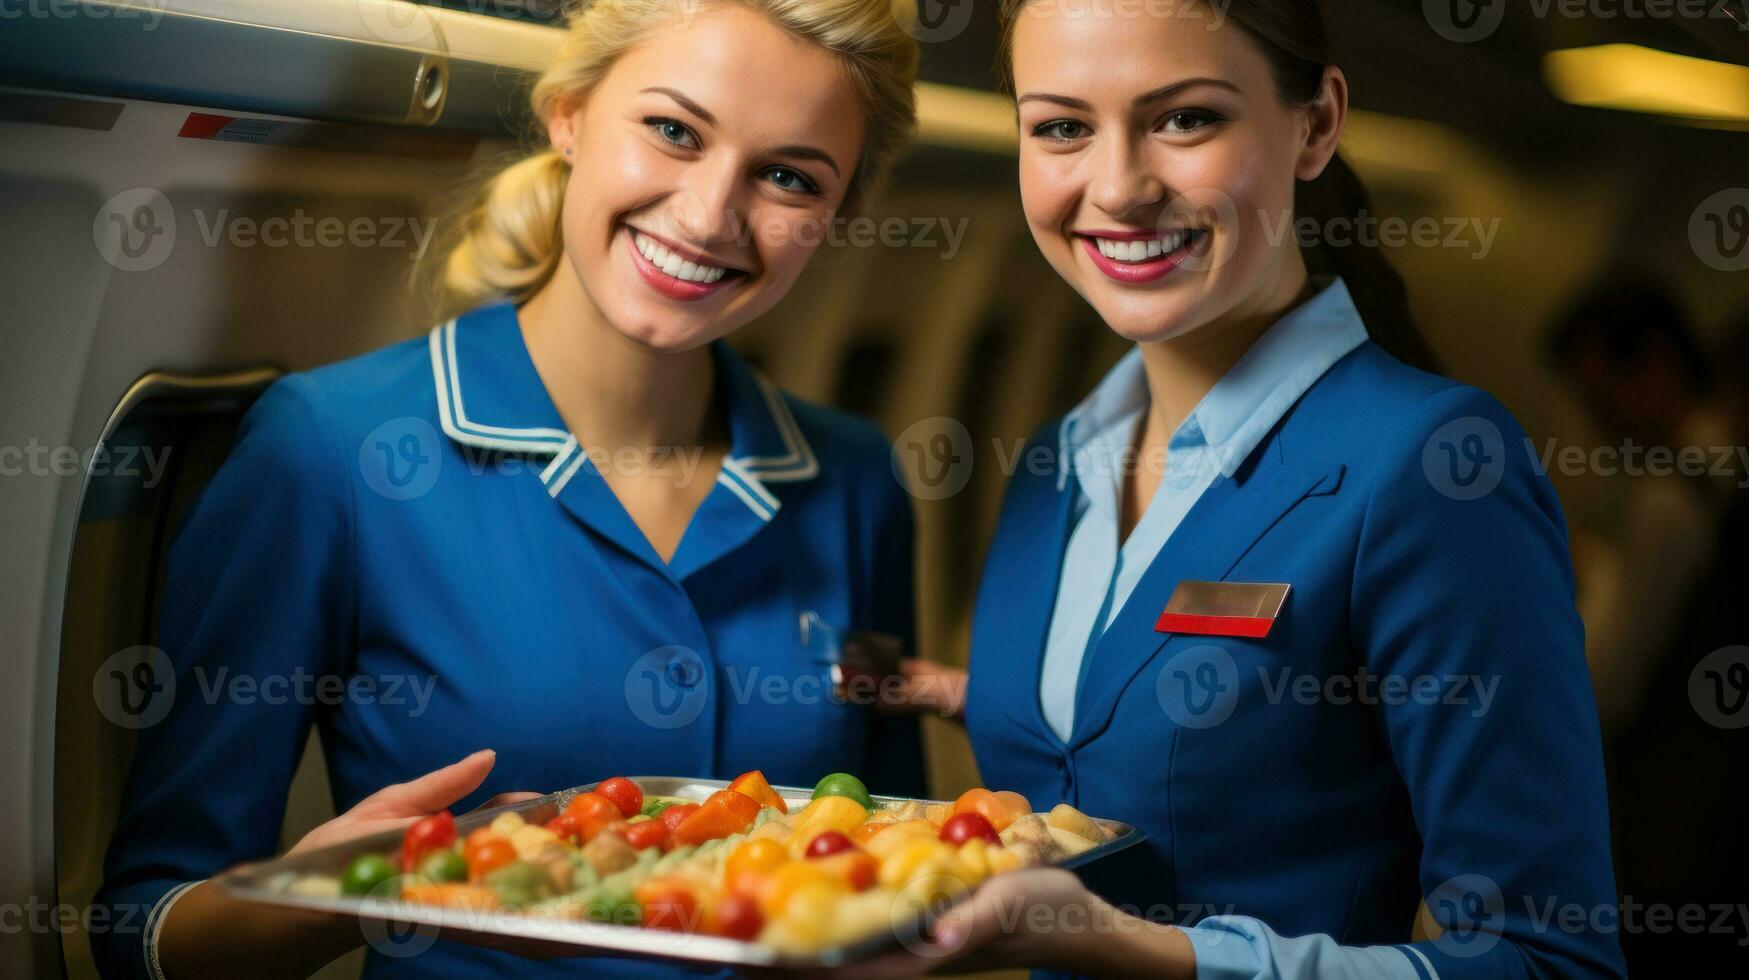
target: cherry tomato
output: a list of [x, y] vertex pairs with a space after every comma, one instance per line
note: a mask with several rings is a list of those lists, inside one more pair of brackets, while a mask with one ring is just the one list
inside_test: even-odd
[[424, 855], [430, 851], [452, 846], [456, 840], [456, 829], [453, 816], [447, 809], [420, 819], [408, 827], [403, 839], [401, 871], [412, 872]]
[[670, 835], [667, 826], [658, 820], [652, 819], [629, 824], [622, 834], [629, 845], [635, 850], [642, 850], [649, 847], [659, 847], [666, 843]]
[[987, 789], [974, 788], [961, 795], [952, 806], [951, 814], [975, 813], [985, 818], [998, 832], [1007, 828], [1020, 815], [1011, 808], [1011, 801], [1005, 801]]
[[836, 830], [826, 830], [814, 837], [807, 846], [805, 856], [809, 858], [820, 858], [836, 854], [854, 848], [854, 843], [844, 834]]
[[616, 776], [598, 784], [593, 792], [605, 797], [615, 804], [621, 816], [629, 818], [640, 813], [644, 803], [644, 794], [638, 786], [627, 778]]
[[993, 844], [1001, 844], [1000, 836], [988, 820], [980, 814], [972, 812], [956, 814], [944, 822], [939, 834], [940, 840], [957, 846], [974, 837], [980, 837]]
[[723, 896], [707, 911], [703, 930], [713, 935], [746, 941], [753, 941], [762, 929], [764, 922], [756, 901], [748, 895], [730, 893]]
[[784, 845], [773, 839], [761, 838], [742, 842], [724, 861], [724, 885], [729, 892], [755, 896], [761, 884], [770, 874], [790, 861], [790, 857]]
[[470, 881], [477, 884], [489, 873], [515, 861], [518, 855], [514, 847], [509, 841], [499, 837], [480, 843], [471, 857], [467, 859]]
[[694, 803], [682, 803], [665, 808], [656, 818], [665, 825], [671, 834], [677, 826], [693, 813], [700, 809], [700, 804]]
[[550, 830], [563, 841], [567, 841], [574, 844], [579, 842], [581, 830], [576, 819], [572, 814], [566, 812], [560, 814], [545, 825], [546, 829]]
[[623, 818], [617, 805], [606, 797], [593, 792], [579, 794], [566, 806], [565, 813], [573, 817], [577, 824], [583, 841], [591, 839], [609, 823]]
[[697, 898], [690, 892], [680, 888], [668, 888], [650, 896], [643, 906], [643, 925], [647, 928], [683, 932], [693, 932], [699, 922], [699, 910]]

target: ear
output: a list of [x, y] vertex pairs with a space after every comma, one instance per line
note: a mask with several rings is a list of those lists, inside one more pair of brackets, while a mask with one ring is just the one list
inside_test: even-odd
[[567, 150], [573, 147], [583, 107], [583, 102], [570, 102], [558, 105], [546, 121], [546, 126], [550, 145], [562, 154]]
[[1296, 167], [1296, 178], [1308, 181], [1319, 177], [1337, 151], [1348, 113], [1348, 88], [1345, 77], [1339, 68], [1333, 66], [1326, 69], [1318, 97], [1305, 108], [1308, 124], [1305, 145], [1300, 154]]

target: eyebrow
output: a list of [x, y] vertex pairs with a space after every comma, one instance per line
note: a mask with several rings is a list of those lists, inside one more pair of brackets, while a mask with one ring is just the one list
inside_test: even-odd
[[[802, 144], [796, 144], [779, 147], [772, 150], [774, 154], [800, 160], [812, 160], [820, 162], [830, 168], [835, 176], [842, 176], [840, 168], [832, 156], [821, 148]], [[665, 95], [713, 127], [719, 125], [716, 117], [680, 91], [665, 87], [649, 87], [640, 91]]]
[[[1195, 77], [1174, 82], [1152, 90], [1136, 98], [1134, 104], [1142, 106], [1168, 98], [1185, 89], [1201, 85], [1207, 85], [1226, 89], [1238, 94], [1243, 94], [1238, 86], [1224, 79], [1209, 77]], [[1017, 97], [1016, 106], [1031, 101], [1047, 102], [1083, 112], [1093, 112], [1093, 106], [1084, 100], [1068, 96], [1038, 92], [1029, 92]]]
[[814, 160], [822, 163], [831, 169], [834, 175], [838, 177], [842, 176], [839, 166], [829, 153], [819, 148], [807, 145], [789, 145], [776, 148], [772, 151], [775, 155], [805, 160]]
[[717, 117], [680, 91], [665, 87], [651, 87], [641, 90], [642, 92], [663, 94], [669, 97], [683, 108], [697, 116], [713, 127], [718, 125]]

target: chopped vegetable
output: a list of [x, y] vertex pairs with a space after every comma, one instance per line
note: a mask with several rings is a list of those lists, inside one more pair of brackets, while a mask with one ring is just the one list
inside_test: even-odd
[[413, 871], [423, 856], [430, 851], [452, 846], [456, 839], [456, 829], [453, 815], [447, 810], [420, 819], [409, 826], [403, 838], [401, 870], [409, 872]]
[[840, 772], [827, 775], [818, 782], [811, 797], [816, 801], [827, 796], [838, 796], [850, 798], [861, 804], [865, 811], [874, 809], [874, 803], [865, 785], [856, 776]]
[[788, 814], [788, 806], [785, 800], [773, 790], [761, 771], [753, 770], [739, 776], [729, 784], [729, 789], [746, 795], [764, 807], [771, 807], [781, 814]]
[[469, 865], [462, 855], [453, 849], [430, 852], [420, 863], [416, 872], [419, 876], [434, 882], [466, 882], [469, 877]]
[[341, 894], [349, 896], [367, 896], [397, 874], [397, 870], [388, 859], [378, 854], [360, 854], [350, 861], [345, 868], [340, 881]]

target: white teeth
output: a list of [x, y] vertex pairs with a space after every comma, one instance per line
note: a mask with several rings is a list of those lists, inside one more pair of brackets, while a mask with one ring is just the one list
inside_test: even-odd
[[638, 251], [655, 266], [668, 275], [683, 280], [704, 283], [713, 283], [721, 279], [727, 272], [726, 268], [699, 264], [682, 258], [654, 240], [634, 231], [633, 240]]
[[1118, 261], [1129, 262], [1141, 262], [1177, 251], [1184, 245], [1189, 233], [1182, 231], [1158, 238], [1146, 240], [1117, 240], [1098, 238], [1093, 239], [1102, 256]]

